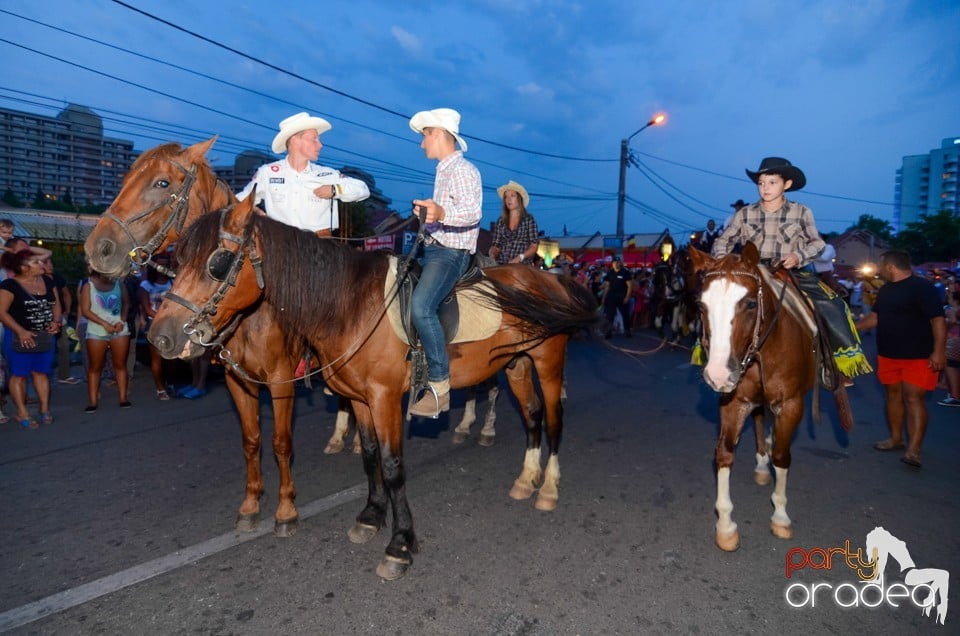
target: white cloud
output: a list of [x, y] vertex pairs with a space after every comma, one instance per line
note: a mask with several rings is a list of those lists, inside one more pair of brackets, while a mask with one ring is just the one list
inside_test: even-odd
[[392, 35], [399, 45], [408, 53], [419, 53], [422, 49], [422, 44], [419, 38], [400, 27], [396, 26], [392, 26], [390, 30]]

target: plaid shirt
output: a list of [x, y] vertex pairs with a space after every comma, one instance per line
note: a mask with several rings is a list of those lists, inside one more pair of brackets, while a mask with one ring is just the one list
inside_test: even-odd
[[494, 231], [492, 246], [500, 249], [500, 253], [497, 259], [497, 264], [505, 264], [526, 251], [530, 245], [539, 242], [539, 234], [536, 222], [532, 215], [525, 212], [516, 230], [509, 229], [509, 224], [501, 217], [497, 220]]
[[825, 248], [825, 242], [821, 239], [815, 224], [811, 210], [803, 205], [786, 199], [784, 205], [776, 212], [765, 212], [759, 202], [744, 207], [737, 211], [731, 221], [714, 243], [712, 253], [715, 258], [720, 258], [729, 253], [738, 242], [744, 246], [749, 240], [756, 245], [762, 259], [781, 260], [789, 254], [794, 253], [800, 258], [800, 268], [809, 263]]
[[445, 247], [468, 250], [475, 254], [479, 232], [479, 225], [482, 215], [482, 186], [480, 174], [476, 167], [464, 158], [462, 151], [456, 151], [439, 162], [437, 166], [433, 200], [444, 209], [444, 221], [428, 224], [424, 227], [433, 238]]

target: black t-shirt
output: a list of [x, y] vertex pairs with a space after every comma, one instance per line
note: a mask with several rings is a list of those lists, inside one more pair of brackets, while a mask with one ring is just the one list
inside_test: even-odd
[[53, 283], [47, 277], [42, 276], [45, 285], [46, 293], [42, 296], [35, 296], [31, 294], [18, 282], [11, 278], [0, 282], [0, 288], [13, 294], [14, 298], [8, 312], [18, 324], [26, 329], [36, 332], [45, 331], [53, 319], [53, 310], [55, 299]]
[[64, 291], [66, 287], [66, 280], [63, 276], [56, 272], [49, 276], [45, 275], [43, 276], [47, 279], [52, 278], [53, 285], [57, 290], [60, 301], [61, 313], [64, 317], [67, 315]]
[[609, 283], [609, 287], [606, 298], [606, 303], [611, 304], [621, 304], [626, 296], [628, 283], [631, 278], [629, 273], [625, 269], [621, 268], [619, 272], [611, 269], [607, 272], [604, 278], [604, 283]]
[[943, 308], [936, 290], [930, 282], [922, 278], [912, 276], [899, 282], [889, 282], [879, 289], [873, 311], [878, 314], [877, 333], [878, 354], [885, 357], [899, 359], [926, 359], [933, 353], [933, 335], [930, 321], [939, 316], [944, 316]]

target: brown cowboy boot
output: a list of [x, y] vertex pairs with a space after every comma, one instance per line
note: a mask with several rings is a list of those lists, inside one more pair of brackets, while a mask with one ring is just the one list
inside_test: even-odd
[[433, 419], [437, 419], [442, 412], [449, 411], [450, 406], [449, 389], [449, 380], [438, 382], [431, 382], [428, 386], [422, 393], [420, 397], [409, 409], [409, 415], [413, 416]]

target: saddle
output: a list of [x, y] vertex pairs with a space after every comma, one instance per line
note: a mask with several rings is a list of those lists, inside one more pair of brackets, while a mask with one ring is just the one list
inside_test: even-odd
[[[502, 313], [492, 300], [495, 295], [493, 287], [485, 278], [480, 268], [480, 262], [475, 253], [466, 271], [440, 306], [438, 314], [445, 337], [446, 345], [489, 338], [501, 327]], [[385, 280], [384, 295], [387, 317], [397, 336], [410, 347], [408, 354], [411, 364], [410, 390], [408, 400], [408, 411], [418, 393], [428, 386], [426, 357], [419, 343], [419, 337], [413, 324], [411, 314], [412, 296], [421, 270], [418, 264], [400, 260], [395, 256], [391, 256]], [[404, 272], [398, 271], [404, 264], [409, 268]]]
[[829, 391], [835, 391], [840, 384], [840, 373], [836, 366], [828, 336], [829, 327], [815, 305], [802, 291], [793, 279], [788, 271], [783, 269], [773, 270], [767, 266], [758, 267], [764, 280], [782, 300], [782, 307], [793, 317], [806, 327], [814, 341], [821, 385]]
[[[490, 299], [495, 293], [491, 284], [485, 280], [475, 254], [467, 270], [441, 304], [438, 313], [447, 345], [484, 339], [491, 336], [499, 329], [502, 317], [499, 308], [494, 306]], [[419, 265], [412, 263], [397, 287], [399, 260], [395, 256], [391, 258], [384, 284], [384, 292], [388, 318], [398, 337], [405, 343], [413, 347], [417, 346], [419, 338], [411, 318], [411, 303], [413, 292], [421, 271]]]

